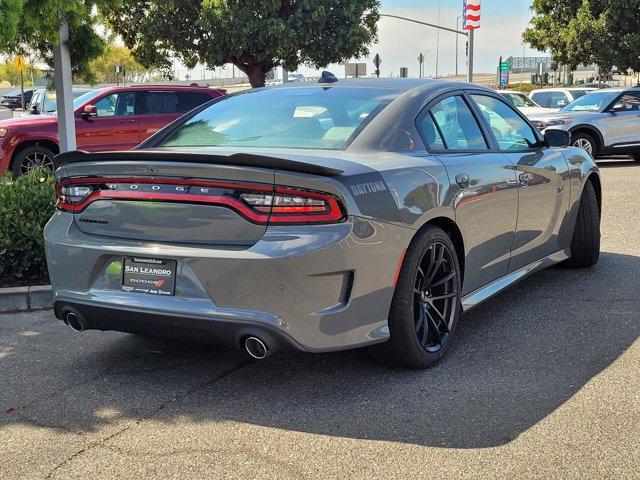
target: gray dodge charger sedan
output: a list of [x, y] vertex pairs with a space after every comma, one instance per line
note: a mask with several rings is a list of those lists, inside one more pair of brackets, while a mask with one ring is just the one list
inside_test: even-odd
[[597, 167], [586, 151], [568, 147], [570, 133], [551, 129], [543, 135], [499, 95], [478, 85], [413, 79], [339, 79], [325, 73], [319, 83], [301, 83], [241, 92], [214, 100], [169, 125], [133, 151], [93, 154], [77, 151], [56, 157], [57, 211], [45, 229], [46, 249], [56, 316], [76, 330], [99, 329], [226, 343], [261, 359], [281, 349], [324, 352], [368, 346], [378, 360], [420, 369], [434, 364], [450, 349], [461, 314], [530, 274], [553, 264], [579, 268], [593, 266], [599, 258], [602, 185]]

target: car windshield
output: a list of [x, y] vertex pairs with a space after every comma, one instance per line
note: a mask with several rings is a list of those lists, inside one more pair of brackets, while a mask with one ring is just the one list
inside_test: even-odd
[[567, 111], [578, 112], [582, 111], [589, 112], [600, 112], [610, 104], [619, 94], [619, 92], [601, 91], [594, 91], [579, 98], [563, 108], [562, 111]]
[[571, 89], [569, 91], [574, 99], [574, 101], [584, 96], [589, 93], [591, 93], [587, 90], [583, 90]]
[[164, 147], [207, 147], [228, 146], [339, 149], [385, 106], [398, 96], [398, 91], [385, 89], [318, 86], [298, 88], [280, 88], [249, 90], [225, 97], [188, 119], [159, 144]]
[[89, 92], [83, 93], [79, 96], [76, 98], [74, 93], [73, 107], [75, 111], [75, 109], [76, 109], [96, 96], [101, 93], [101, 90], [90, 90]]
[[504, 93], [503, 96], [512, 102], [513, 106], [517, 108], [528, 107], [539, 107], [539, 105], [525, 95], [520, 93], [512, 93]]

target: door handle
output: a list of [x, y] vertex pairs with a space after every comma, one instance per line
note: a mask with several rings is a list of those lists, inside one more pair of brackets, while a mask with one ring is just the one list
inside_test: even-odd
[[470, 183], [470, 178], [468, 174], [457, 174], [455, 178], [457, 184], [460, 188], [465, 189], [463, 188], [468, 188]]

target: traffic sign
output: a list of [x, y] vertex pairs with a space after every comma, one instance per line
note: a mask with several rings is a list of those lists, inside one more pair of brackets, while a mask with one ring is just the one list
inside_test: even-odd
[[20, 56], [15, 57], [14, 62], [13, 62], [16, 67], [20, 72], [24, 71], [25, 64], [25, 60], [23, 56], [20, 55]]

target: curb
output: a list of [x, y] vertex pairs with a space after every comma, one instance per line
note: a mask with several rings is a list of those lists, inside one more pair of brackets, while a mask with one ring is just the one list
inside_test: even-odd
[[0, 288], [0, 313], [8, 313], [35, 310], [50, 309], [53, 305], [52, 285], [46, 285], [44, 286], [14, 287], [10, 288]]

